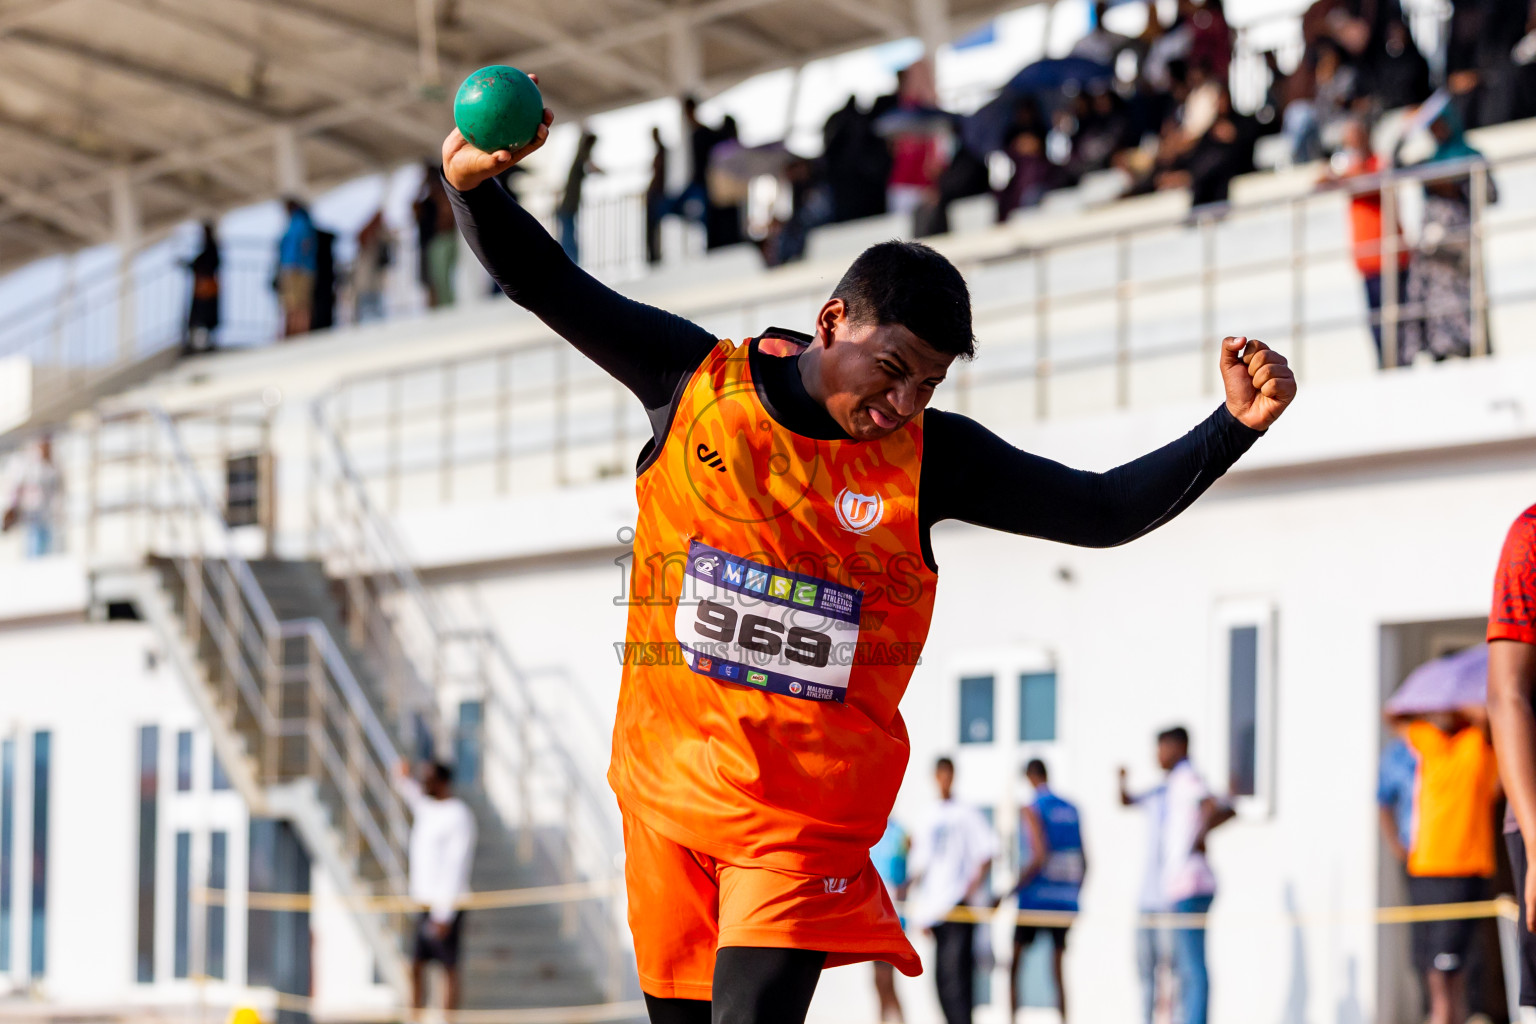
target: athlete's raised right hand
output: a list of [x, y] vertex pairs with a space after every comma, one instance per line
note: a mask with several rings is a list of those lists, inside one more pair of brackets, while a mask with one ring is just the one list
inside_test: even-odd
[[[515, 165], [540, 148], [546, 141], [554, 113], [548, 108], [544, 108], [542, 121], [533, 139], [526, 145], [514, 151], [504, 149], [489, 153], [479, 149], [467, 141], [456, 127], [445, 139], [442, 149], [442, 164], [445, 181], [460, 192], [466, 192]], [[532, 74], [530, 78], [537, 84], [537, 74]]]

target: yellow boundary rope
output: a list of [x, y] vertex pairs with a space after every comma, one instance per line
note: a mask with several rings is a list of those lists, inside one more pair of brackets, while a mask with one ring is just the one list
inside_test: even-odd
[[[1342, 911], [1329, 914], [1271, 914], [1249, 915], [1225, 910], [1219, 918], [1224, 925], [1243, 923], [1279, 923], [1294, 926], [1323, 925], [1358, 921], [1369, 913], [1377, 924], [1396, 924], [1501, 917], [1516, 921], [1519, 912], [1512, 898], [1502, 896], [1489, 900], [1431, 905], [1382, 907], [1358, 911]], [[474, 892], [463, 897], [455, 904], [459, 909], [470, 910], [559, 904], [600, 898], [620, 892], [624, 880], [615, 878], [554, 885]], [[1012, 916], [1016, 925], [1040, 927], [1068, 927], [1075, 923], [1078, 913], [961, 906], [950, 912], [945, 921], [986, 923], [1000, 916]], [[308, 911], [314, 903], [311, 895], [268, 892], [250, 892], [245, 895], [247, 909], [275, 911]], [[1160, 928], [1204, 928], [1212, 914], [1144, 913], [1136, 918], [1137, 927]], [[422, 911], [422, 905], [400, 894], [370, 898], [363, 902], [363, 909], [386, 913]], [[198, 890], [196, 898], [210, 906], [228, 903], [228, 891], [203, 888]]]

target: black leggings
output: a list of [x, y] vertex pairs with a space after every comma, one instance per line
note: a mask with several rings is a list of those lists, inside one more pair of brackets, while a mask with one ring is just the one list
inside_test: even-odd
[[647, 994], [645, 998], [651, 1024], [803, 1024], [827, 955], [823, 952], [774, 948], [744, 947], [720, 947], [714, 972], [712, 1001], [656, 998]]

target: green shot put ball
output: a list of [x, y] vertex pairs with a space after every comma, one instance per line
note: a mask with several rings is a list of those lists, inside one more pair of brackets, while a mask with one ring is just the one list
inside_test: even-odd
[[543, 101], [536, 84], [520, 70], [506, 65], [489, 65], [470, 74], [458, 90], [454, 104], [454, 119], [461, 134], [474, 146], [487, 152], [505, 149], [517, 150], [532, 141], [543, 118]]

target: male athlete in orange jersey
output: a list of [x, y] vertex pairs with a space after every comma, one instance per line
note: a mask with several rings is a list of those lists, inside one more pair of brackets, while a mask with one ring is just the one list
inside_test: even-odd
[[855, 261], [816, 316], [813, 335], [771, 329], [740, 344], [722, 341], [686, 320], [620, 296], [581, 271], [492, 178], [543, 144], [551, 114], [538, 137], [520, 152], [481, 153], [454, 131], [443, 144], [444, 173], [462, 232], [503, 290], [635, 393], [647, 410], [654, 434], [640, 455], [629, 620], [610, 774], [623, 813], [630, 915], [641, 985], [655, 1024], [791, 1024], [803, 1020], [822, 968], [866, 960], [888, 961], [911, 976], [921, 969], [868, 854], [882, 833], [906, 765], [909, 744], [898, 706], [928, 629], [937, 575], [928, 536], [933, 522], [953, 518], [1019, 534], [1093, 546], [1121, 544], [1157, 527], [1191, 503], [1277, 418], [1296, 393], [1286, 360], [1256, 340], [1226, 338], [1220, 356], [1227, 401], [1185, 437], [1107, 474], [1078, 472], [1015, 449], [968, 418], [925, 408], [955, 358], [974, 354], [969, 295], [961, 275], [940, 253], [916, 243], [874, 245]]

